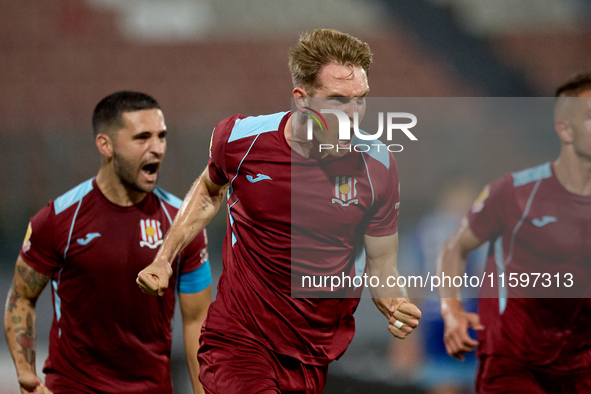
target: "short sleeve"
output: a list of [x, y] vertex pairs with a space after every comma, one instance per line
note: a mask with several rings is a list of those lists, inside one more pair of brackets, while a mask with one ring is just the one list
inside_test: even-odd
[[236, 120], [240, 115], [235, 115], [225, 119], [218, 123], [213, 130], [210, 145], [208, 166], [208, 170], [210, 178], [216, 185], [224, 185], [229, 183], [226, 167], [226, 147]]
[[207, 247], [208, 243], [206, 230], [204, 228], [181, 253], [181, 261], [179, 287], [179, 293], [195, 293], [201, 291], [211, 284], [212, 280]]
[[400, 188], [399, 177], [396, 163], [393, 155], [389, 152], [389, 168], [385, 171], [380, 172], [381, 176], [375, 177], [371, 179], [372, 187], [374, 191], [374, 203], [370, 210], [371, 216], [365, 234], [371, 236], [385, 236], [395, 234], [398, 230], [397, 225], [399, 213], [400, 199]]
[[484, 242], [495, 238], [503, 232], [507, 222], [508, 208], [508, 203], [512, 196], [512, 176], [508, 175], [485, 186], [468, 213], [469, 224], [471, 231], [475, 234], [477, 238]]
[[52, 204], [49, 204], [35, 215], [30, 221], [20, 253], [24, 261], [36, 271], [45, 275], [51, 275], [61, 268], [63, 260], [60, 255], [54, 238], [56, 231], [54, 224], [54, 217]]

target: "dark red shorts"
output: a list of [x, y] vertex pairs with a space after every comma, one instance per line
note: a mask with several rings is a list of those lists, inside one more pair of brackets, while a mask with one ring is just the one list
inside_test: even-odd
[[549, 368], [533, 367], [521, 362], [505, 357], [484, 356], [480, 358], [476, 384], [477, 393], [481, 394], [498, 393], [540, 394], [567, 393], [591, 393], [591, 368], [580, 369], [564, 372], [555, 371]]
[[105, 388], [105, 382], [98, 382], [90, 387], [81, 383], [75, 379], [53, 371], [47, 371], [45, 377], [45, 385], [55, 394], [85, 394], [108, 393], [125, 393], [136, 394], [140, 393], [144, 394], [149, 393], [168, 394], [172, 394], [172, 382], [165, 383], [158, 387], [154, 387], [154, 384], [152, 383], [145, 387], [145, 381], [134, 381], [134, 387], [130, 387], [122, 386], [122, 383], [115, 381]]
[[209, 394], [302, 393], [310, 394], [321, 393], [325, 385], [328, 366], [316, 366], [304, 364], [295, 358], [274, 353], [258, 342], [249, 338], [207, 329], [203, 329], [200, 338], [200, 346], [198, 357], [200, 368], [199, 378], [204, 388], [205, 392]]
[[92, 394], [96, 392], [78, 382], [63, 375], [55, 373], [48, 372], [45, 377], [45, 384], [50, 391], [55, 394]]

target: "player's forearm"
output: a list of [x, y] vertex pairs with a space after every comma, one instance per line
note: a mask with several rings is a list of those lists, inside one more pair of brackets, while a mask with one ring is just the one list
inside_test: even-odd
[[455, 287], [447, 281], [443, 281], [443, 277], [448, 277], [462, 276], [465, 271], [467, 260], [467, 255], [464, 254], [458, 245], [451, 240], [447, 240], [440, 251], [437, 258], [437, 265], [436, 274], [441, 280], [441, 286], [438, 287], [438, 293], [441, 300], [442, 307], [444, 307], [448, 301], [449, 298], [456, 299], [460, 299], [461, 295], [461, 287]]
[[398, 232], [392, 235], [381, 237], [377, 237], [365, 236], [366, 259], [368, 276], [373, 276], [379, 278], [379, 283], [385, 286], [378, 285], [378, 287], [370, 286], [370, 292], [373, 298], [407, 298], [406, 288], [402, 287], [390, 287], [383, 284], [390, 283], [399, 283], [395, 280], [399, 275], [397, 268], [398, 242]]
[[183, 333], [189, 373], [195, 393], [202, 393], [204, 392], [198, 378], [199, 374], [199, 366], [197, 356], [201, 329], [207, 315], [207, 311], [211, 301], [211, 286], [209, 286], [197, 293], [179, 293], [179, 304], [181, 312], [183, 324]]
[[465, 271], [468, 255], [484, 243], [475, 236], [470, 227], [468, 218], [464, 217], [455, 231], [445, 242], [438, 254], [436, 275], [440, 278], [440, 285], [438, 291], [443, 311], [445, 310], [449, 299], [454, 299], [454, 306], [461, 297], [461, 288], [453, 286], [450, 278], [463, 275]]
[[186, 324], [183, 324], [183, 333], [185, 345], [185, 350], [187, 359], [188, 369], [194, 393], [198, 394], [205, 393], [199, 380], [199, 365], [197, 357], [197, 353], [199, 348], [199, 339], [202, 325], [202, 321], [197, 321]]
[[23, 372], [28, 371], [35, 373], [35, 352], [36, 336], [35, 321], [36, 317], [35, 304], [35, 300], [28, 299], [24, 293], [20, 291], [14, 281], [11, 285], [5, 307], [4, 322], [4, 329], [7, 345], [16, 367], [17, 375], [19, 375]]
[[178, 253], [192, 241], [198, 233], [202, 231], [215, 215], [218, 211], [224, 199], [224, 193], [227, 188], [218, 186], [212, 183], [206, 173], [204, 172], [195, 182], [185, 198], [181, 207], [178, 212], [172, 225], [168, 232], [162, 245], [156, 257], [156, 261], [160, 261], [164, 263], [170, 263]]
[[[387, 283], [397, 283], [396, 279], [399, 275], [396, 262], [397, 259], [395, 255], [386, 255], [375, 258], [367, 258], [367, 272], [369, 277], [376, 277], [380, 280], [374, 283], [386, 284]], [[370, 293], [373, 298], [400, 298], [407, 299], [407, 292], [405, 287], [370, 286]]]
[[377, 283], [369, 287], [374, 303], [378, 309], [388, 320], [388, 329], [395, 337], [403, 339], [418, 326], [418, 322], [420, 318], [420, 310], [414, 305], [409, 302], [405, 287], [391, 287], [383, 284], [398, 283], [397, 257], [398, 247], [398, 233], [384, 237], [370, 237], [366, 235], [365, 240], [367, 259], [368, 274], [380, 278], [378, 283], [371, 278], [370, 283]]

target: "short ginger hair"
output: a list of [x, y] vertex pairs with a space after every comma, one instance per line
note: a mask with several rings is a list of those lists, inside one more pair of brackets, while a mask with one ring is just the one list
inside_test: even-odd
[[312, 91], [320, 87], [318, 76], [322, 67], [331, 63], [348, 66], [359, 66], [368, 74], [373, 55], [368, 44], [348, 34], [329, 29], [318, 29], [301, 35], [297, 46], [290, 48], [289, 53], [289, 66], [294, 87], [301, 87]]

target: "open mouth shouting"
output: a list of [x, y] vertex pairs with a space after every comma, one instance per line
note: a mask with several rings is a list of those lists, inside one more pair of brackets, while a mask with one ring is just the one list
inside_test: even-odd
[[347, 148], [351, 145], [352, 139], [347, 139], [349, 140], [338, 140], [338, 147], [341, 148]]
[[[349, 148], [349, 147], [351, 144], [353, 138], [349, 137], [351, 138], [345, 139], [339, 139], [338, 142], [338, 147], [341, 148]], [[351, 136], [355, 135], [353, 133], [353, 129], [351, 128], [349, 135]]]
[[141, 169], [141, 173], [146, 180], [146, 181], [151, 182], [155, 182], [157, 178], [160, 162], [158, 161], [153, 161], [155, 162], [150, 162], [142, 165]]

